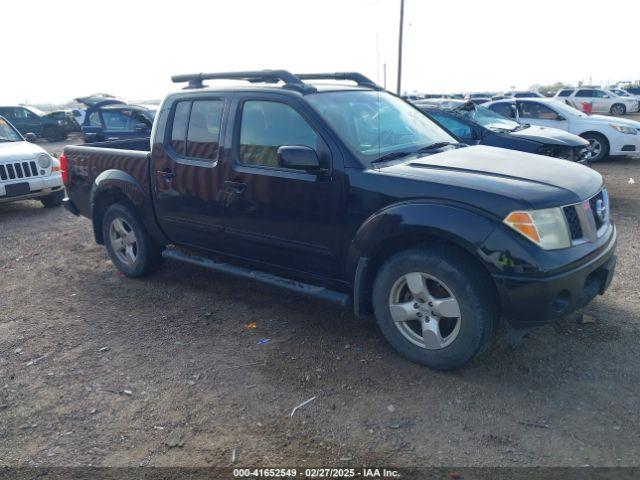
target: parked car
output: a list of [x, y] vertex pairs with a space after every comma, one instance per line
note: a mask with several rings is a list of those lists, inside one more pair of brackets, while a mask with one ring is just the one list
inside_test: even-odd
[[491, 101], [494, 94], [490, 93], [471, 93], [465, 98], [468, 100], [474, 103], [475, 104], [482, 104]]
[[[530, 328], [579, 309], [608, 288], [615, 266], [616, 229], [610, 220], [608, 197], [601, 174], [579, 164], [499, 148], [463, 145], [412, 105], [385, 91], [358, 73], [294, 75], [283, 70], [173, 76], [174, 83], [188, 82], [188, 88], [168, 95], [158, 110], [150, 146], [144, 142], [107, 142], [93, 146], [67, 146], [61, 159], [67, 191], [66, 209], [91, 219], [96, 240], [105, 246], [116, 267], [127, 276], [140, 277], [158, 268], [163, 257], [258, 281], [353, 308], [358, 318], [373, 312], [381, 331], [393, 347], [409, 359], [437, 369], [459, 368], [488, 347], [502, 317], [510, 328]], [[204, 79], [248, 80], [249, 87], [204, 88]], [[352, 80], [357, 85], [313, 85], [313, 79]]]
[[[512, 98], [546, 98], [541, 93], [534, 91], [512, 91], [507, 93], [506, 92], [505, 97]], [[493, 98], [496, 100], [498, 99]]]
[[73, 125], [67, 116], [63, 116], [47, 114], [33, 107], [25, 106], [0, 106], [0, 114], [25, 136], [28, 133], [33, 133], [38, 137], [42, 137], [51, 142], [63, 140], [67, 138], [68, 132], [72, 130]]
[[67, 134], [74, 132], [80, 132], [80, 126], [71, 110], [57, 110], [48, 113], [47, 115], [54, 119], [59, 124], [63, 125], [63, 129], [66, 136]]
[[626, 97], [621, 97], [610, 91], [598, 88], [577, 88], [575, 89], [562, 89], [557, 92], [554, 98], [574, 107], [580, 110], [584, 110], [584, 104], [590, 104], [593, 113], [610, 113], [613, 115], [621, 116], [629, 112], [636, 112], [638, 109], [638, 100]]
[[[45, 207], [55, 207], [60, 206], [64, 197], [64, 190], [59, 161], [51, 156], [39, 146], [27, 141], [15, 127], [6, 119], [0, 116], [0, 204], [27, 199], [39, 199]], [[28, 133], [31, 139], [36, 134]]]
[[[640, 104], [640, 94], [633, 94], [624, 89], [618, 88], [611, 88], [610, 91], [621, 97], [624, 97], [634, 99], [639, 102], [639, 106]], [[640, 107], [639, 110], [637, 111], [640, 111]]]
[[503, 148], [538, 154], [582, 163], [587, 160], [589, 152], [589, 142], [578, 136], [559, 129], [521, 124], [480, 105], [476, 105], [470, 102], [457, 101], [458, 105], [452, 108], [432, 107], [419, 107], [423, 112], [462, 142], [471, 145], [477, 144]]
[[128, 105], [124, 101], [113, 98], [97, 97], [96, 96], [79, 98], [75, 100], [88, 105], [82, 127], [84, 138], [87, 143], [134, 138], [142, 138], [149, 137], [154, 116], [154, 112], [145, 107], [134, 105]]
[[560, 129], [580, 136], [590, 143], [590, 152], [589, 161], [597, 162], [609, 156], [640, 156], [640, 122], [625, 119], [599, 115], [588, 115], [572, 107], [554, 99], [527, 99], [503, 100], [492, 102], [485, 106], [493, 111], [516, 120], [520, 123]]

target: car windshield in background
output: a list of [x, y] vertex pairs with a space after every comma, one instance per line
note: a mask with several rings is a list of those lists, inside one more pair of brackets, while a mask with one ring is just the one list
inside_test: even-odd
[[13, 129], [6, 120], [0, 118], [0, 142], [15, 142], [22, 141], [22, 139]]
[[457, 110], [460, 115], [468, 117], [479, 124], [489, 129], [496, 131], [514, 131], [522, 127], [522, 125], [491, 110], [482, 106], [476, 105], [471, 109], [461, 108]]
[[385, 92], [367, 91], [343, 91], [320, 93], [306, 96], [312, 106], [333, 128], [359, 159], [367, 164], [383, 156], [393, 153], [414, 153], [420, 148], [442, 142], [455, 144], [457, 141], [418, 110], [400, 99]]

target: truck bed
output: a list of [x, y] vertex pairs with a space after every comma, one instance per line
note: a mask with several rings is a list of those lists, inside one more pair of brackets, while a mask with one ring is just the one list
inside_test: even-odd
[[[97, 177], [101, 175], [112, 175], [114, 178], [125, 175], [132, 177], [142, 190], [140, 197], [146, 197], [147, 202], [150, 198], [150, 183], [148, 167], [149, 149], [149, 138], [106, 141], [65, 147], [64, 154], [67, 159], [67, 167], [69, 174], [69, 182], [67, 186], [67, 193], [70, 200], [81, 215], [91, 218], [91, 191]], [[114, 172], [105, 173], [109, 170]]]

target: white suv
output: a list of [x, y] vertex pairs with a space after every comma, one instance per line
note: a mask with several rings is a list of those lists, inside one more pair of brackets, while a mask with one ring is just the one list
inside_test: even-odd
[[[0, 204], [27, 199], [39, 199], [45, 207], [55, 207], [60, 206], [64, 197], [64, 190], [60, 163], [40, 147], [27, 141], [7, 120], [0, 116]], [[28, 138], [33, 134], [27, 134]]]
[[554, 98], [564, 102], [580, 110], [584, 110], [584, 103], [591, 104], [593, 113], [609, 113], [620, 116], [630, 112], [634, 112], [638, 111], [638, 102], [635, 98], [629, 97], [622, 97], [608, 90], [597, 88], [585, 87], [587, 88], [566, 89], [562, 89], [557, 92]]

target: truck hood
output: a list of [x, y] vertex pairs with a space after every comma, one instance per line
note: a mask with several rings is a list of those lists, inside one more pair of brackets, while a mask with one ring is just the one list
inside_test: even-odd
[[40, 155], [46, 152], [40, 147], [32, 143], [24, 141], [19, 142], [0, 142], [0, 164], [6, 161], [29, 160], [35, 159]]
[[[482, 199], [490, 197], [491, 210], [496, 214], [503, 215], [502, 207], [512, 209], [515, 204], [521, 205], [517, 208], [545, 208], [561, 206], [580, 202], [596, 194], [602, 186], [603, 182], [602, 176], [590, 168], [571, 162], [550, 157], [486, 146], [463, 147], [419, 158], [415, 157], [407, 161], [380, 169], [379, 173], [388, 175], [408, 177], [424, 182], [426, 192], [430, 189], [441, 198], [446, 195], [454, 202], [463, 196], [478, 202], [477, 206], [483, 209]], [[408, 190], [416, 190], [415, 185]], [[467, 194], [473, 189], [473, 194]]]
[[539, 126], [530, 126], [519, 131], [510, 132], [509, 135], [530, 140], [549, 145], [558, 145], [571, 147], [582, 146], [587, 146], [589, 143], [581, 137], [559, 129]]

